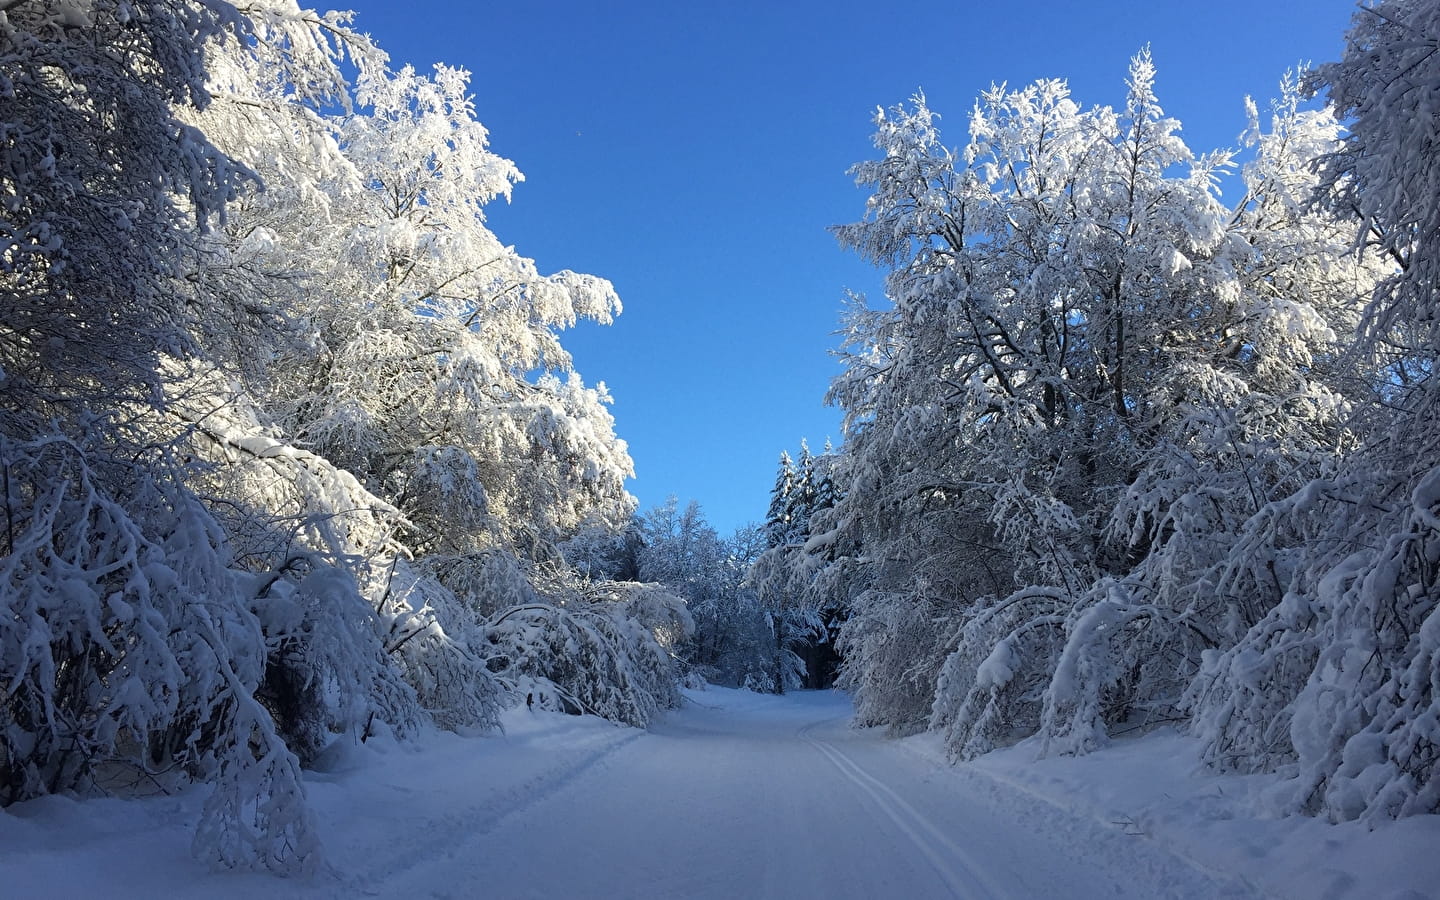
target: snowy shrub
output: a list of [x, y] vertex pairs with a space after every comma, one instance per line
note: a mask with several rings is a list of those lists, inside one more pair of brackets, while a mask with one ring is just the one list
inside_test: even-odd
[[399, 551], [392, 534], [403, 524], [396, 510], [366, 490], [354, 476], [320, 456], [274, 438], [258, 424], [258, 412], [241, 396], [216, 390], [213, 377], [191, 379], [183, 398], [171, 407], [189, 425], [186, 433], [197, 454], [213, 464], [197, 481], [227, 531], [238, 562], [254, 574], [254, 609], [262, 623], [268, 646], [266, 677], [261, 696], [276, 716], [280, 734], [305, 764], [337, 733], [364, 735], [378, 719], [400, 736], [413, 735], [424, 718], [413, 691], [386, 650], [392, 631], [381, 602], [386, 586], [378, 562]]
[[485, 624], [489, 667], [517, 699], [531, 693], [538, 702], [576, 714], [593, 714], [613, 721], [643, 728], [660, 710], [678, 705], [677, 673], [657, 633], [668, 638], [688, 636], [689, 619], [681, 600], [652, 586], [615, 584], [602, 587], [605, 595], [586, 597], [573, 590], [553, 603], [537, 603], [505, 610]]
[[983, 597], [967, 615], [938, 674], [928, 727], [941, 733], [952, 759], [968, 760], [1034, 732], [1040, 726], [1041, 696], [1047, 685], [1062, 643], [1069, 598], [1051, 589], [1028, 588], [998, 601]]
[[656, 710], [679, 707], [682, 698], [678, 690], [680, 679], [679, 650], [694, 634], [695, 624], [684, 600], [659, 585], [628, 583], [600, 583], [589, 590], [592, 602], [612, 605], [621, 641], [621, 649], [629, 660], [630, 677], [645, 695], [652, 698]]
[[586, 593], [593, 600], [614, 604], [622, 616], [650, 633], [659, 647], [672, 656], [692, 637], [696, 626], [686, 602], [660, 585], [652, 584], [612, 582], [591, 583]]
[[870, 588], [855, 598], [840, 636], [840, 651], [845, 660], [838, 685], [851, 692], [855, 705], [857, 726], [886, 726], [890, 733], [900, 737], [926, 729], [935, 697], [936, 679], [944, 658], [943, 643], [958, 624], [953, 612], [924, 597]]
[[[193, 855], [217, 868], [260, 868], [278, 875], [303, 875], [312, 873], [320, 863], [320, 845], [301, 779], [299, 761], [276, 730], [271, 717], [225, 659], [217, 657], [215, 661], [229, 689], [232, 708], [217, 750], [218, 770], [192, 845]], [[224, 641], [203, 612], [197, 623], [209, 647], [216, 648]]]
[[1216, 766], [1243, 771], [1281, 771], [1291, 777], [1270, 795], [1276, 811], [1322, 814], [1334, 820], [1390, 817], [1435, 811], [1440, 804], [1437, 674], [1437, 577], [1440, 573], [1440, 469], [1430, 469], [1417, 481], [1406, 502], [1377, 504], [1336, 486], [1315, 485], [1291, 505], [1296, 515], [1313, 516], [1331, 528], [1308, 549], [1283, 601], [1227, 651], [1210, 655], [1189, 696], [1194, 712], [1193, 731], [1206, 742], [1206, 756]]
[[1197, 658], [1208, 643], [1183, 620], [1184, 613], [1174, 614], [1162, 607], [1142, 601], [1135, 595], [1146, 587], [1143, 583], [1102, 580], [1072, 607], [1066, 619], [1064, 640], [1044, 694], [1040, 730], [1043, 753], [1074, 754], [1088, 752], [1107, 742], [1111, 726], [1127, 722], [1135, 729], [1175, 719], [1181, 692], [1195, 672]]
[[[250, 505], [244, 516], [236, 516], [234, 504], [225, 504], [234, 534], [245, 536], [246, 560], [251, 567], [274, 566], [261, 612], [273, 647], [261, 696], [278, 715], [281, 735], [305, 763], [337, 732], [366, 736], [381, 722], [400, 737], [413, 734], [424, 717], [446, 730], [498, 728], [499, 690], [474, 647], [480, 615], [427, 572], [443, 569], [460, 580], [461, 561], [438, 556], [419, 566], [404, 557], [392, 534], [408, 525], [395, 509], [364, 489], [353, 476], [319, 456], [269, 438], [253, 423], [242, 423], [244, 406], [232, 400], [223, 413], [202, 418], [194, 428], [219, 466], [209, 479], [222, 496], [245, 496]], [[527, 587], [522, 573], [501, 567], [520, 588]], [[480, 554], [469, 561], [482, 565], [505, 556]]]
[[930, 727], [943, 731], [950, 754], [966, 760], [1030, 734], [1039, 734], [1043, 754], [1082, 754], [1105, 744], [1112, 727], [1122, 725], [1132, 730], [1177, 720], [1181, 696], [1198, 666], [1199, 655], [1211, 642], [1184, 614], [1136, 597], [1154, 595], [1143, 582], [1104, 580], [1074, 599], [1049, 588], [1027, 588], [999, 601], [980, 601], [966, 618], [939, 678]]
[[220, 860], [226, 866], [258, 867], [285, 874], [313, 865], [317, 848], [295, 759], [258, 697], [269, 657], [262, 624], [251, 608], [247, 579], [228, 568], [222, 533], [201, 505], [165, 476], [163, 460], [144, 466], [110, 463], [100, 472], [79, 445], [59, 437], [23, 444], [3, 442], [9, 551], [0, 565], [6, 608], [0, 638], [0, 677], [8, 687], [0, 717], [0, 790], [6, 803], [51, 792], [94, 790], [96, 766], [116, 760], [157, 775], [174, 766], [201, 780], [220, 779], [197, 834], [197, 850], [207, 856], [218, 834]]
[[1206, 738], [1206, 758], [1217, 767], [1269, 771], [1294, 758], [1289, 739], [1289, 709], [1315, 663], [1315, 610], [1308, 597], [1317, 585], [1305, 562], [1312, 549], [1323, 545], [1327, 516], [1320, 510], [1338, 497], [1335, 485], [1315, 480], [1303, 490], [1268, 504], [1247, 521], [1219, 570], [1211, 591], [1225, 600], [1232, 613], [1226, 624], [1226, 641], [1202, 654], [1202, 664], [1184, 699], [1193, 732]]
[[351, 572], [313, 557], [295, 560], [296, 573], [290, 577], [265, 576], [270, 586], [256, 606], [269, 647], [265, 675], [258, 696], [276, 718], [277, 730], [305, 766], [338, 733], [362, 737], [380, 720], [400, 737], [414, 736], [423, 718], [414, 693], [419, 687], [408, 668], [398, 665], [389, 655], [385, 615], [372, 610]]
[[[254, 687], [264, 662], [264, 646], [258, 625], [245, 607], [238, 582], [226, 568], [222, 536], [208, 515], [158, 468], [97, 472], [86, 449], [67, 439], [58, 437], [25, 443], [0, 442], [6, 480], [6, 554], [0, 561], [4, 615], [0, 622], [0, 679], [6, 686], [0, 741], [0, 798], [8, 803], [46, 793], [90, 789], [95, 764], [129, 753], [150, 755], [155, 766], [185, 765], [203, 775], [224, 730], [223, 713], [233, 686], [218, 677], [217, 652]], [[206, 604], [214, 607], [225, 641], [216, 651], [197, 633], [197, 618]]]
[[385, 596], [380, 606], [382, 620], [388, 624], [384, 650], [395, 659], [406, 680], [435, 724], [447, 730], [498, 729], [502, 702], [501, 689], [487, 667], [482, 653], [481, 630], [476, 612], [462, 604], [451, 591], [432, 578], [416, 571], [407, 560], [394, 560]]

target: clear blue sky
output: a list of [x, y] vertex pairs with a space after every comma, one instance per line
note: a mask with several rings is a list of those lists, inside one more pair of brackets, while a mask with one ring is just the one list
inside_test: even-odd
[[859, 218], [865, 197], [844, 173], [871, 152], [869, 115], [923, 89], [950, 145], [962, 144], [974, 96], [993, 81], [1019, 85], [1043, 77], [1066, 77], [1081, 105], [1122, 104], [1128, 58], [1148, 42], [1159, 68], [1157, 94], [1196, 152], [1232, 145], [1244, 124], [1242, 98], [1249, 93], [1264, 105], [1288, 66], [1337, 58], [1354, 5], [1346, 0], [954, 2], [944, 0], [659, 2], [365, 0], [347, 4], [397, 65], [442, 62], [470, 69], [479, 119], [490, 129], [493, 150], [515, 161], [527, 177], [508, 208], [498, 202], [489, 213], [491, 228], [546, 272], [567, 268], [609, 277], [626, 308], [613, 327], [583, 325], [562, 337], [587, 382], [606, 381], [615, 396], [617, 432], [628, 441], [639, 475], [630, 487], [646, 509], [673, 494], [698, 501], [721, 532], [764, 515], [779, 453], [807, 437], [816, 450], [828, 436], [840, 443], [839, 413], [821, 402], [836, 365], [830, 354], [846, 289], [878, 295], [880, 275], [839, 250], [826, 227]]

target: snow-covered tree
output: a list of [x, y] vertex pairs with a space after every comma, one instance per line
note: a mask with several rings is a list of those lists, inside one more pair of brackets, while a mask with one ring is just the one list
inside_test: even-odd
[[1332, 474], [1276, 500], [1249, 521], [1229, 565], [1242, 585], [1252, 572], [1266, 572], [1283, 598], [1232, 646], [1209, 656], [1188, 697], [1212, 763], [1244, 771], [1275, 770], [1290, 776], [1269, 796], [1278, 812], [1309, 812], [1337, 820], [1399, 816], [1440, 811], [1437, 662], [1440, 658], [1440, 620], [1436, 562], [1440, 539], [1440, 473], [1433, 451], [1440, 439], [1440, 407], [1435, 380], [1440, 187], [1434, 127], [1440, 72], [1440, 2], [1402, 0], [1363, 7], [1355, 14], [1343, 58], [1316, 71], [1315, 82], [1350, 121], [1349, 134], [1322, 159], [1321, 206], [1357, 216], [1357, 246], [1379, 250], [1390, 264], [1389, 275], [1368, 296], [1362, 339], [1354, 353], [1371, 392], [1351, 417], [1363, 441]]
[[1060, 80], [985, 92], [971, 117], [971, 141], [960, 151], [945, 148], [924, 98], [878, 115], [880, 160], [857, 166], [857, 178], [875, 189], [865, 221], [838, 229], [842, 243], [893, 269], [886, 284], [894, 309], [854, 308], [849, 321], [847, 368], [830, 395], [846, 409], [846, 492], [833, 519], [838, 538], [864, 550], [842, 644], [861, 716], [899, 729], [942, 728], [953, 752], [966, 756], [1038, 729], [1051, 752], [1079, 752], [1098, 744], [1114, 721], [1172, 717], [1205, 649], [1229, 645], [1279, 599], [1275, 594], [1217, 592], [1220, 568], [1244, 521], [1272, 499], [1327, 471], [1353, 442], [1344, 416], [1353, 383], [1340, 368], [1338, 338], [1353, 329], [1359, 304], [1378, 272], [1373, 256], [1346, 254], [1345, 221], [1307, 206], [1315, 160], [1334, 147], [1339, 128], [1329, 112], [1303, 109], [1291, 78], [1266, 130], [1252, 110], [1244, 199], [1228, 209], [1216, 188], [1232, 155], [1193, 156], [1158, 103], [1149, 53], [1131, 60], [1126, 107], [1081, 109]]
[[[622, 482], [632, 469], [623, 442], [615, 439], [604, 387], [587, 388], [573, 372], [554, 332], [583, 316], [608, 321], [620, 306], [607, 281], [570, 272], [544, 277], [485, 227], [483, 207], [521, 178], [512, 163], [491, 153], [466, 91], [469, 73], [441, 66], [428, 79], [407, 68], [396, 73], [363, 69], [351, 114], [323, 119], [316, 159], [272, 175], [267, 199], [241, 211], [256, 215], [237, 226], [240, 248], [264, 240], [266, 259], [289, 261], [292, 280], [321, 285], [297, 311], [311, 327], [309, 343], [290, 348], [270, 362], [271, 386], [261, 401], [287, 433], [356, 476], [406, 514], [409, 543], [418, 550], [467, 553], [496, 540], [542, 554], [593, 515], [623, 522], [631, 509]], [[277, 221], [307, 223], [280, 236], [270, 224]]]
[[774, 547], [786, 542], [791, 531], [790, 513], [792, 495], [795, 494], [798, 475], [794, 462], [787, 451], [782, 451], [778, 464], [776, 481], [771, 492], [771, 499], [767, 512], [765, 527], [768, 547]]
[[[384, 645], [436, 723], [451, 727], [493, 724], [499, 698], [484, 665], [480, 617], [534, 598], [526, 558], [550, 558], [555, 542], [584, 522], [599, 529], [626, 520], [631, 504], [621, 482], [631, 467], [622, 442], [615, 438], [604, 387], [587, 388], [572, 371], [553, 331], [583, 314], [606, 318], [619, 307], [607, 283], [570, 272], [544, 279], [484, 226], [483, 206], [520, 179], [512, 164], [490, 153], [466, 90], [469, 74], [441, 66], [430, 79], [406, 70], [390, 74], [361, 52], [359, 89], [328, 106], [298, 110], [252, 66], [233, 65], [222, 73], [235, 94], [245, 85], [266, 102], [220, 103], [201, 121], [230, 145], [261, 156], [265, 192], [244, 195], [233, 211], [225, 242], [213, 255], [212, 281], [229, 285], [232, 269], [246, 273], [243, 287], [273, 297], [293, 323], [293, 339], [268, 346], [264, 367], [236, 391], [258, 407], [251, 426], [310, 449], [276, 454], [271, 462], [303, 458], [356, 479], [350, 502], [330, 503], [324, 490], [306, 492], [302, 472], [280, 473], [281, 492], [248, 517], [263, 527], [267, 515], [321, 514], [354, 524], [381, 509], [383, 529], [345, 548]], [[232, 465], [224, 495], [257, 496], [239, 485]]]
[[[496, 676], [488, 618], [518, 603], [569, 603], [584, 584], [560, 565], [554, 547], [582, 526], [624, 528], [634, 504], [622, 487], [632, 465], [607, 409], [608, 393], [579, 380], [555, 333], [582, 316], [607, 321], [620, 307], [607, 281], [569, 272], [544, 277], [485, 227], [481, 208], [520, 178], [512, 164], [490, 153], [459, 70], [386, 72], [384, 55], [341, 14], [318, 14], [287, 0], [250, 2], [27, 0], [0, 8], [0, 187], [6, 198], [0, 221], [0, 451], [5, 509], [0, 628], [0, 803], [56, 791], [96, 791], [117, 766], [175, 785], [187, 779], [214, 783], [194, 852], [216, 865], [305, 872], [320, 858], [298, 771], [332, 741], [411, 735], [428, 723], [451, 729], [494, 728], [509, 682]], [[635, 723], [675, 700], [674, 652], [689, 628], [683, 606], [624, 584], [592, 603], [609, 656], [572, 660], [574, 692], [616, 685], [628, 700], [598, 710]]]
[[579, 587], [562, 583], [553, 584], [538, 602], [509, 608], [485, 623], [488, 665], [513, 694], [548, 708], [600, 716], [614, 721], [644, 727], [659, 711], [680, 705], [673, 655], [695, 628], [682, 599], [658, 586], [601, 582]]
[[[3, 220], [5, 313], [0, 313], [0, 454], [5, 472], [6, 538], [0, 661], [9, 690], [3, 712], [3, 792], [7, 801], [45, 792], [94, 789], [99, 766], [120, 766], [218, 781], [196, 844], [198, 854], [226, 865], [258, 866], [282, 872], [308, 869], [318, 858], [290, 739], [303, 754], [308, 722], [284, 717], [271, 671], [302, 640], [345, 641], [345, 633], [303, 634], [291, 612], [298, 598], [324, 608], [334, 569], [313, 567], [282, 592], [272, 577], [238, 569], [222, 526], [196, 494], [197, 473], [169, 395], [187, 369], [202, 368], [218, 345], [217, 324], [228, 318], [196, 295], [190, 276], [204, 265], [231, 200], [257, 179], [252, 169], [220, 149], [190, 122], [214, 101], [206, 74], [225, 48], [255, 48], [271, 24], [290, 17], [294, 63], [315, 72], [334, 71], [333, 59], [311, 52], [328, 41], [291, 3], [259, 3], [242, 13], [227, 4], [176, 2], [41, 2], [9, 4], [0, 15], [4, 59], [0, 111], [8, 137], [0, 177], [8, 196]], [[343, 684], [364, 674], [345, 666]]]
[[693, 679], [769, 692], [775, 690], [779, 665], [795, 671], [793, 655], [776, 657], [776, 629], [781, 623], [763, 605], [746, 578], [751, 566], [769, 539], [767, 528], [746, 525], [727, 537], [720, 536], [706, 520], [698, 502], [691, 501], [682, 512], [674, 497], [639, 518], [644, 544], [639, 556], [639, 577], [644, 581], [658, 583], [685, 600], [695, 631], [682, 650]]
[[160, 355], [193, 351], [193, 311], [177, 284], [205, 229], [212, 227], [249, 173], [177, 117], [176, 107], [200, 107], [211, 100], [205, 86], [205, 54], [196, 50], [223, 39], [241, 40], [244, 22], [220, 5], [189, 3], [70, 2], [38, 0], [8, 5], [0, 15], [0, 116], [6, 134], [0, 169], [6, 200], [0, 235], [4, 256], [0, 325], [0, 389], [5, 395], [3, 425], [12, 438], [55, 417], [68, 418], [80, 407], [154, 402], [160, 390]]
[[770, 505], [771, 515], [766, 527], [767, 549], [750, 564], [747, 580], [778, 626], [774, 649], [777, 671], [792, 673], [775, 683], [777, 691], [803, 684], [817, 688], [826, 684], [835, 665], [834, 640], [842, 614], [838, 604], [812, 589], [816, 569], [828, 558], [809, 547], [813, 518], [832, 507], [839, 496], [832, 476], [836, 458], [828, 441], [822, 456], [813, 455], [804, 439], [794, 463], [784, 451]]

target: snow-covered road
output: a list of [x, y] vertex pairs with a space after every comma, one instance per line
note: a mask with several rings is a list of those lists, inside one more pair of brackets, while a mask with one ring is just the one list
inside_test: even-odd
[[351, 886], [383, 896], [426, 897], [745, 897], [805, 898], [1242, 897], [1251, 894], [1201, 873], [1116, 828], [1108, 834], [1038, 801], [935, 765], [878, 736], [851, 731], [849, 698], [832, 692], [799, 693], [780, 698], [711, 690], [643, 735], [619, 740], [484, 829], [468, 832], [440, 826], [428, 833], [442, 857]]
[[0, 895], [141, 897], [650, 898], [935, 898], [1252, 897], [1254, 891], [1220, 873], [1202, 871], [1131, 828], [1063, 808], [974, 767], [952, 767], [924, 756], [915, 745], [849, 729], [850, 702], [839, 692], [806, 692], [777, 697], [717, 689], [691, 694], [691, 701], [645, 732], [556, 714], [511, 712], [503, 738], [435, 736], [419, 749], [377, 741], [337, 758], [307, 781], [331, 868], [308, 883], [282, 882], [261, 874], [209, 873], [185, 854], [203, 791], [141, 801], [40, 799], [0, 813]]

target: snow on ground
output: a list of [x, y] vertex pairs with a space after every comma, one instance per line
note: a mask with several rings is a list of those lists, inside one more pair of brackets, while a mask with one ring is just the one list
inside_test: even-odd
[[179, 796], [136, 800], [43, 798], [0, 810], [0, 897], [190, 897], [363, 896], [387, 876], [440, 863], [462, 838], [484, 847], [487, 835], [512, 811], [556, 791], [609, 754], [646, 734], [597, 719], [523, 710], [506, 716], [506, 735], [471, 739], [435, 732], [419, 748], [378, 740], [331, 755], [327, 772], [307, 772], [306, 788], [317, 813], [330, 871], [302, 885], [259, 874], [214, 872], [190, 858], [189, 846], [207, 789], [193, 790]]
[[188, 845], [204, 792], [135, 801], [45, 798], [0, 811], [0, 896], [213, 897], [785, 897], [789, 898], [1256, 897], [1411, 900], [1440, 895], [1440, 816], [1407, 820], [1374, 832], [1306, 820], [1262, 821], [1246, 810], [1266, 781], [1195, 774], [1193, 744], [1175, 735], [1151, 735], [1081, 759], [1034, 761], [1024, 744], [967, 766], [950, 767], [929, 735], [898, 742], [848, 728], [849, 700], [835, 692], [806, 692], [776, 697], [712, 688], [644, 732], [589, 719], [513, 710], [503, 737], [432, 736], [418, 749], [380, 742], [338, 752], [306, 782], [323, 831], [330, 869], [304, 884], [251, 874], [211, 873], [188, 857]]
[[1265, 808], [1265, 791], [1277, 783], [1276, 776], [1217, 776], [1206, 771], [1199, 762], [1200, 742], [1166, 729], [1134, 740], [1120, 740], [1089, 756], [1038, 759], [1034, 740], [992, 753], [966, 766], [948, 767], [938, 735], [925, 734], [898, 742], [916, 755], [954, 771], [956, 778], [992, 781], [985, 789], [1014, 802], [1021, 794], [1102, 828], [1110, 828], [1158, 845], [1206, 870], [1232, 873], [1267, 896], [1311, 900], [1423, 900], [1440, 897], [1440, 815], [1421, 816], [1388, 823], [1372, 831], [1358, 821], [1334, 825], [1312, 818], [1266, 818], [1256, 813]]

